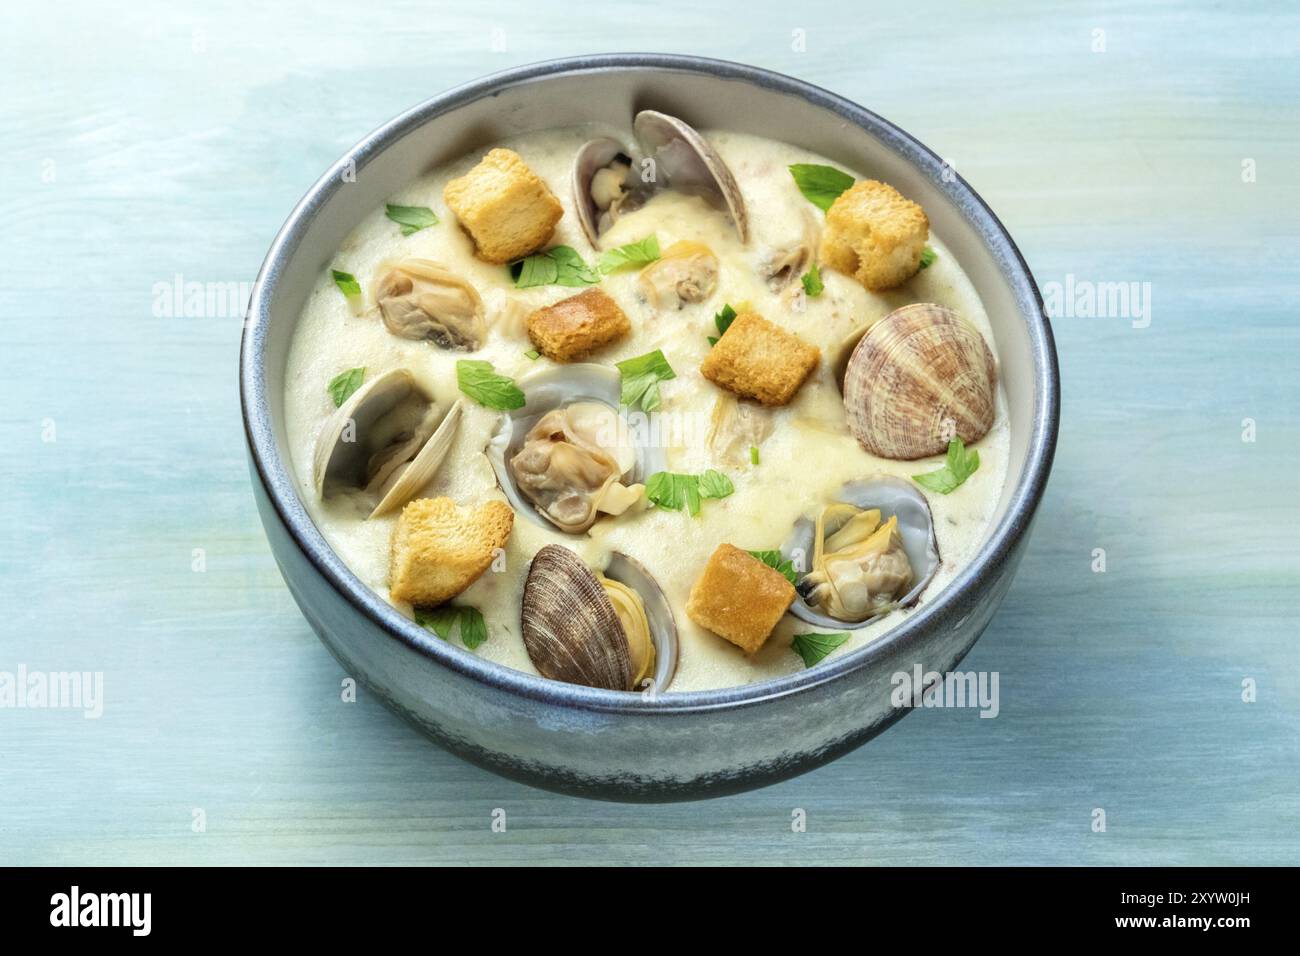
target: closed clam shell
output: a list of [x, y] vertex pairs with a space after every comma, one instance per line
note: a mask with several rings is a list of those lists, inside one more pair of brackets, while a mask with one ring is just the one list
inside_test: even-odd
[[911, 460], [941, 454], [955, 435], [968, 444], [982, 439], [994, 422], [996, 371], [993, 355], [979, 332], [953, 311], [932, 303], [918, 303], [895, 310], [870, 328], [854, 349], [847, 364], [843, 386], [843, 400], [849, 429], [868, 452], [888, 459]]
[[551, 543], [539, 550], [533, 560], [525, 584], [521, 613], [522, 634], [528, 655], [541, 674], [550, 679], [611, 690], [631, 690], [634, 676], [626, 637], [612, 604], [595, 575], [573, 551]]

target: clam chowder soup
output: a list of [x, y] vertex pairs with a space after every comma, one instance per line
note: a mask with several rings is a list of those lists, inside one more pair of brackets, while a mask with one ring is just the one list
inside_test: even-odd
[[802, 670], [870, 643], [933, 598], [973, 556], [988, 528], [1007, 474], [1008, 426], [988, 321], [973, 287], [919, 207], [890, 186], [791, 145], [723, 130], [698, 132], [672, 116], [644, 110], [625, 129], [584, 127], [530, 133], [448, 164], [409, 184], [357, 226], [323, 271], [298, 320], [288, 360], [285, 401], [292, 464], [301, 498], [327, 541], [361, 580], [432, 632], [488, 660], [557, 680], [651, 695], [745, 684]]

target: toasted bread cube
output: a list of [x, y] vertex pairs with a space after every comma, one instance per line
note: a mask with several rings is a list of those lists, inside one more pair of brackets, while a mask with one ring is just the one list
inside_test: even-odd
[[929, 220], [921, 206], [905, 198], [891, 186], [875, 180], [863, 180], [839, 195], [827, 212], [825, 229], [820, 248], [820, 257], [826, 265], [855, 279], [870, 291], [884, 291], [902, 284], [918, 272], [921, 257], [929, 232]]
[[742, 648], [747, 653], [752, 654], [761, 648], [796, 596], [795, 589], [784, 575], [745, 551], [730, 544], [722, 544], [712, 554], [702, 574], [692, 587], [686, 608], [687, 615], [696, 623]]
[[404, 507], [393, 532], [390, 551], [390, 594], [393, 599], [426, 608], [442, 604], [468, 588], [490, 565], [497, 551], [504, 546], [513, 526], [514, 512], [506, 502], [491, 500], [475, 509], [459, 507], [448, 497], [414, 499]]
[[742, 313], [736, 317], [701, 365], [701, 373], [716, 384], [744, 397], [755, 399], [764, 405], [775, 406], [786, 405], [819, 361], [820, 350], [754, 313]]
[[632, 328], [628, 317], [613, 299], [598, 288], [594, 287], [533, 312], [527, 318], [527, 329], [530, 340], [543, 355], [557, 362], [568, 362], [585, 357], [597, 349], [627, 335]]
[[443, 193], [445, 201], [474, 241], [480, 258], [490, 263], [507, 263], [536, 251], [548, 241], [556, 224], [563, 214], [562, 204], [514, 151], [496, 148], [488, 152], [478, 164], [466, 174], [447, 183]]

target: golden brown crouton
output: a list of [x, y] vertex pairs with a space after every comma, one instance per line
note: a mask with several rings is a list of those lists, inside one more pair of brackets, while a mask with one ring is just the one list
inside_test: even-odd
[[506, 149], [496, 148], [487, 153], [480, 163], [463, 176], [449, 181], [444, 190], [444, 200], [474, 241], [480, 258], [490, 263], [506, 263], [534, 252], [547, 242], [563, 212], [562, 206], [543, 181], [531, 171], [518, 154]]
[[712, 554], [701, 576], [695, 583], [689, 595], [686, 611], [691, 620], [752, 654], [761, 648], [796, 596], [795, 589], [784, 575], [748, 553], [730, 544], [722, 544]]
[[736, 317], [701, 365], [701, 373], [711, 381], [735, 393], [771, 406], [786, 405], [819, 361], [820, 350], [754, 313], [742, 313]]
[[618, 340], [630, 332], [631, 326], [627, 316], [612, 298], [598, 288], [590, 288], [580, 293], [533, 312], [527, 318], [527, 329], [530, 340], [541, 353], [556, 362], [569, 362], [586, 356], [594, 350]]
[[504, 501], [491, 500], [473, 510], [459, 507], [448, 497], [415, 499], [405, 506], [394, 529], [390, 552], [390, 593], [393, 599], [424, 607], [440, 605], [465, 590], [489, 567], [498, 549], [503, 547], [512, 529], [514, 512]]
[[883, 291], [900, 285], [916, 273], [929, 232], [929, 221], [922, 207], [904, 197], [892, 187], [879, 181], [865, 180], [857, 183], [839, 196], [828, 210], [820, 251], [823, 262], [834, 269], [851, 276], [870, 291]]

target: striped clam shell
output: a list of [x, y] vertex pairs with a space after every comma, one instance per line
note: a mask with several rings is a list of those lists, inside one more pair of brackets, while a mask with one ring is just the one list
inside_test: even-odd
[[980, 440], [992, 426], [995, 413], [996, 368], [991, 351], [979, 332], [953, 311], [932, 303], [917, 303], [897, 309], [872, 326], [855, 347], [847, 363], [843, 385], [843, 400], [849, 429], [868, 452], [887, 459], [912, 460], [944, 453], [953, 434], [967, 444]]
[[549, 679], [611, 690], [631, 690], [634, 676], [626, 637], [613, 606], [596, 576], [572, 550], [550, 543], [538, 551], [531, 564], [524, 589], [521, 612], [522, 634], [528, 655], [541, 674]]

